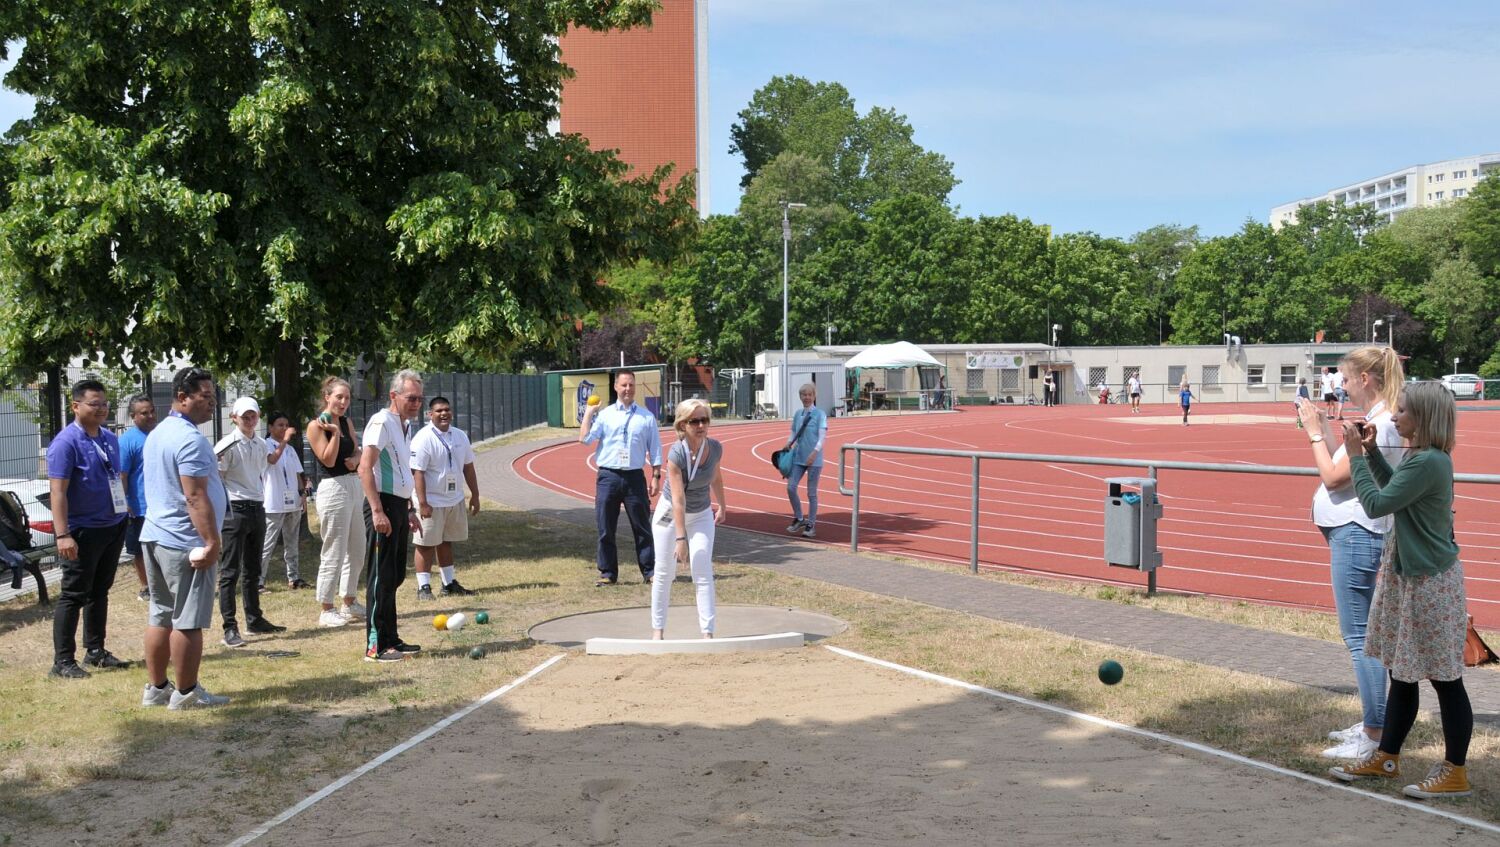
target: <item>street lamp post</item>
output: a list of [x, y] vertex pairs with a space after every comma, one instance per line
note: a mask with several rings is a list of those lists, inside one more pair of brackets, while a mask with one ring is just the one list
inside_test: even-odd
[[1370, 343], [1374, 343], [1377, 339], [1378, 331], [1379, 327], [1385, 324], [1384, 319], [1377, 318], [1372, 325], [1370, 335]]
[[1056, 347], [1057, 345], [1057, 336], [1062, 327], [1060, 324], [1051, 324], [1051, 346]]
[[781, 366], [781, 384], [779, 412], [782, 417], [786, 417], [790, 405], [789, 394], [788, 329], [788, 298], [789, 280], [788, 261], [790, 236], [789, 209], [806, 209], [806, 204], [781, 201], [783, 213], [782, 229], [783, 251], [783, 339]]

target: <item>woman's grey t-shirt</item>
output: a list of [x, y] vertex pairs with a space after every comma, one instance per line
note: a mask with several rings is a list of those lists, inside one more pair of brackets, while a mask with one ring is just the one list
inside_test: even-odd
[[[686, 440], [678, 440], [670, 449], [667, 460], [681, 470], [686, 487], [685, 513], [693, 514], [710, 508], [710, 487], [717, 472], [718, 465], [722, 455], [722, 445], [710, 437], [706, 442], [706, 448], [701, 464], [697, 467], [692, 480], [688, 480], [689, 455]], [[663, 497], [666, 501], [671, 502], [671, 486], [669, 482], [663, 489]]]

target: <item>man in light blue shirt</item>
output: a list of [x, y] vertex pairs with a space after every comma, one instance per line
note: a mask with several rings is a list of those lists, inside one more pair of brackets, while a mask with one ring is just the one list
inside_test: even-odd
[[[145, 651], [148, 679], [142, 698], [142, 707], [166, 705], [171, 711], [225, 705], [229, 698], [210, 694], [198, 681], [203, 645], [202, 630], [209, 625], [217, 590], [217, 567], [228, 497], [213, 449], [197, 427], [211, 419], [217, 406], [217, 395], [211, 373], [191, 367], [180, 370], [173, 379], [174, 400], [170, 414], [148, 434], [143, 453], [146, 520], [140, 536], [146, 560], [150, 605], [145, 636]], [[176, 687], [167, 678], [169, 662], [175, 675]]]
[[[615, 391], [619, 401], [606, 407], [594, 405], [588, 407], [580, 428], [579, 443], [596, 443], [595, 460], [598, 470], [596, 485], [596, 523], [599, 531], [596, 561], [599, 572], [598, 586], [615, 585], [618, 580], [618, 560], [615, 537], [620, 509], [623, 505], [633, 533], [639, 568], [645, 583], [651, 583], [655, 560], [650, 518], [650, 503], [661, 485], [662, 451], [658, 426], [652, 414], [634, 403], [636, 375], [630, 370], [619, 370], [615, 376]], [[653, 470], [650, 479], [645, 478], [644, 468], [649, 457]]]

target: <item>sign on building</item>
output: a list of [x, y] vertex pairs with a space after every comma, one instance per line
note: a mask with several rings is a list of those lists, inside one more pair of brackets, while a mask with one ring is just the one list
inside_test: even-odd
[[1024, 359], [1023, 355], [1003, 352], [966, 352], [966, 367], [971, 370], [986, 369], [1018, 370], [1023, 367]]

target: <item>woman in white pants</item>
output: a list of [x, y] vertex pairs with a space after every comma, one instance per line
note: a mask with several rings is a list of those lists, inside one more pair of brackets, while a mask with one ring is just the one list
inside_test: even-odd
[[651, 613], [654, 640], [663, 640], [672, 584], [679, 566], [688, 563], [695, 586], [699, 628], [705, 638], [713, 638], [715, 619], [715, 591], [713, 581], [712, 558], [716, 524], [724, 519], [727, 509], [722, 478], [718, 471], [722, 453], [722, 444], [707, 436], [712, 411], [706, 402], [696, 398], [683, 401], [677, 406], [674, 423], [678, 440], [667, 453], [668, 485], [664, 488], [652, 521], [655, 553]]
[[322, 476], [316, 495], [322, 545], [316, 590], [321, 609], [319, 624], [326, 627], [338, 627], [365, 616], [364, 608], [356, 601], [356, 590], [366, 551], [365, 533], [361, 510], [364, 501], [356, 471], [358, 466], [358, 445], [346, 415], [351, 395], [349, 384], [338, 377], [330, 377], [323, 382], [324, 411], [307, 425], [306, 430], [313, 453], [321, 468]]

